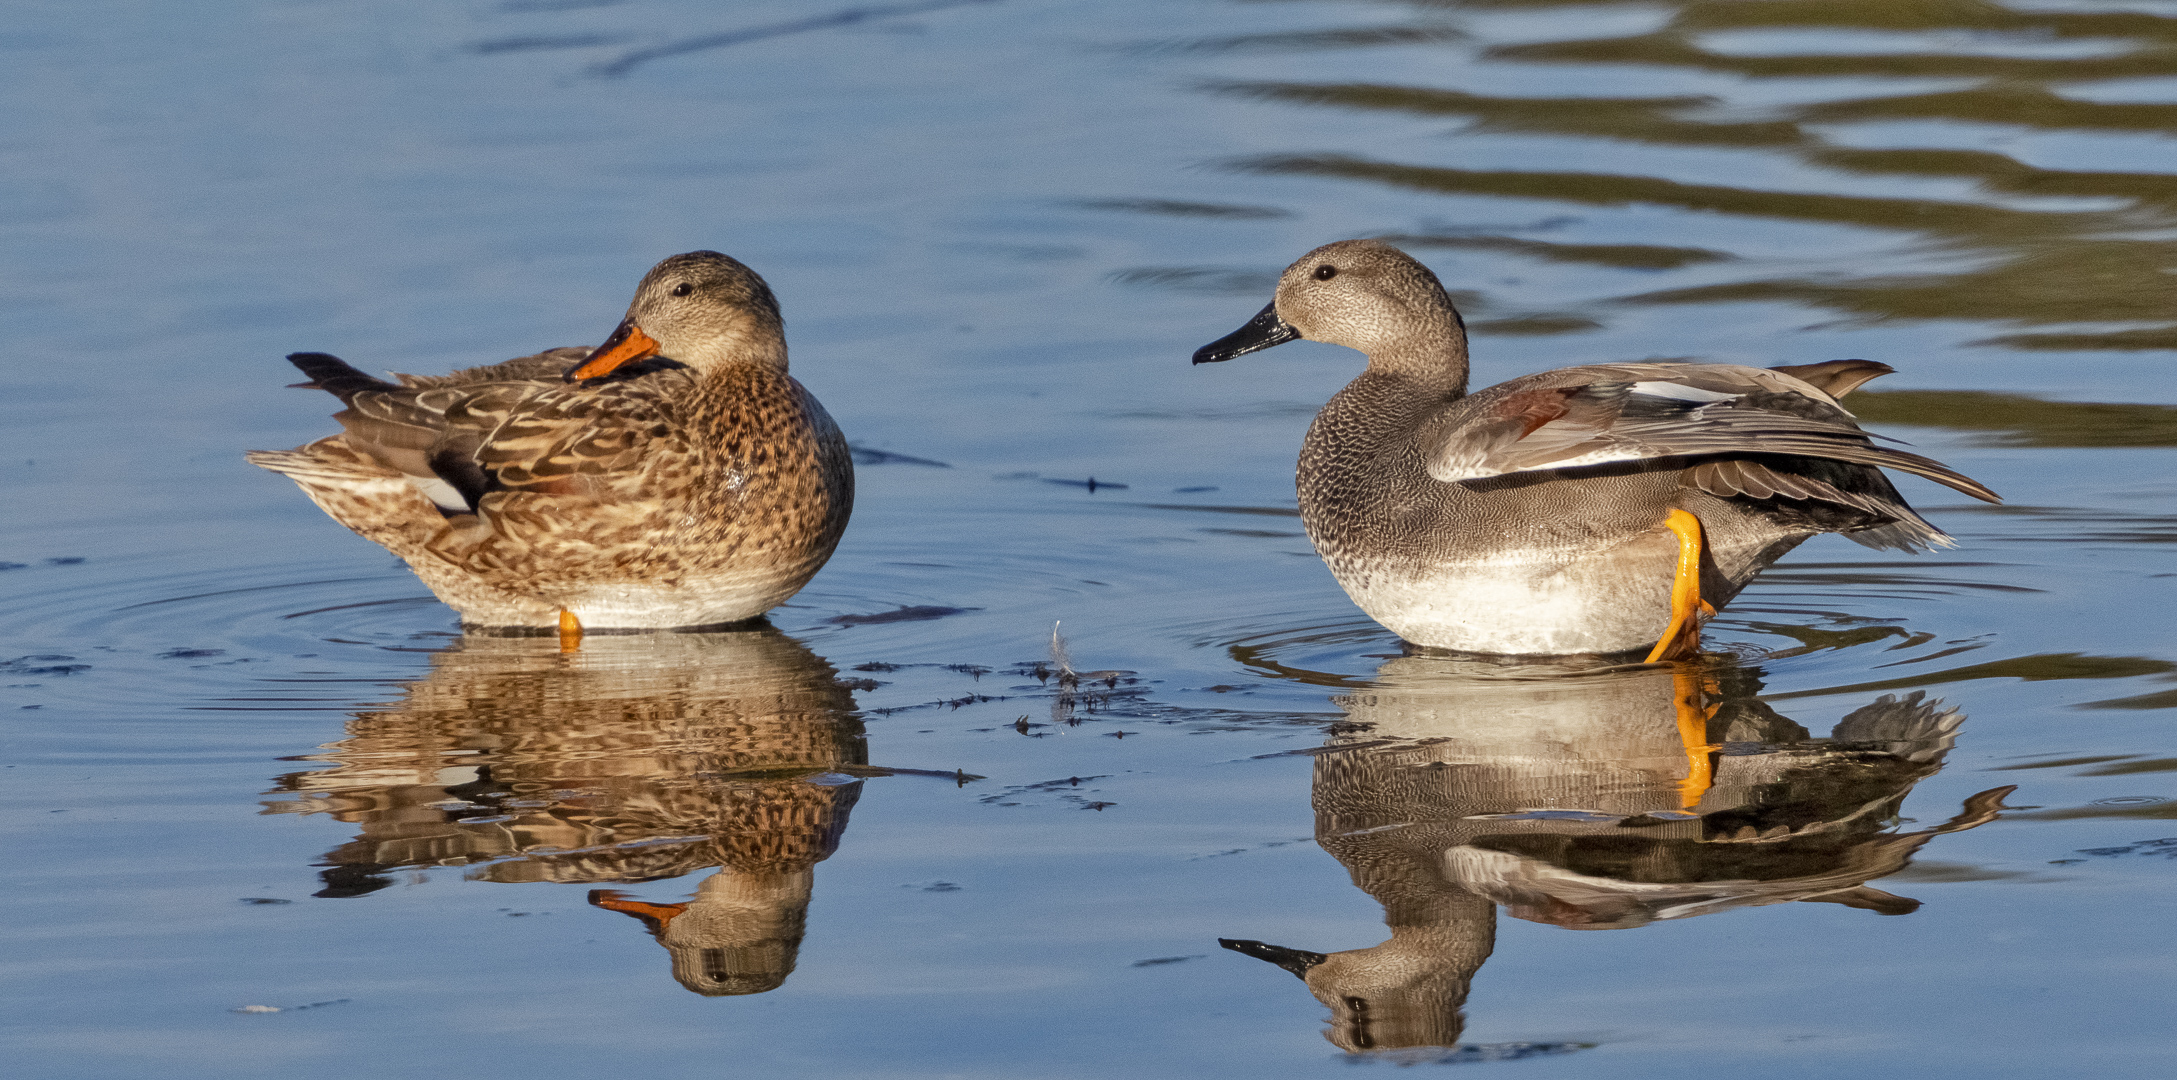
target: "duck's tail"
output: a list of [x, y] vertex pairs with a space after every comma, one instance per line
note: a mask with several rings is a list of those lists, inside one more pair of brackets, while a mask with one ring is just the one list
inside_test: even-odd
[[286, 357], [311, 380], [307, 382], [289, 385], [293, 388], [320, 389], [333, 393], [345, 404], [351, 404], [354, 396], [361, 392], [397, 390], [401, 387], [365, 373], [337, 357], [323, 353], [298, 352]]

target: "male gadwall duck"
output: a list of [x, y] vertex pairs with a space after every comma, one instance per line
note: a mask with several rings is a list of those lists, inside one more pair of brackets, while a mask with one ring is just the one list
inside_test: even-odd
[[[1383, 908], [1390, 939], [1370, 947], [1323, 953], [1243, 939], [1219, 939], [1223, 946], [1295, 973], [1331, 1012], [1326, 1038], [1351, 1053], [1459, 1045], [1470, 984], [1494, 948], [1498, 904], [1514, 918], [1575, 930], [1623, 929], [1787, 902], [1825, 903], [1899, 916], [1920, 904], [1868, 884], [1902, 871], [1934, 838], [1994, 821], [2011, 785], [1972, 794], [1945, 824], [1899, 830], [1896, 816], [1915, 786], [1940, 770], [1965, 717], [1939, 700], [1885, 695], [1841, 718], [1825, 739], [1768, 707], [1755, 670], [1703, 665], [1694, 730], [1716, 762], [1713, 783], [1683, 804], [1685, 708], [1681, 672], [1601, 663], [1515, 665], [1436, 656], [1389, 659], [1369, 684], [1335, 700], [1348, 720], [1314, 754], [1315, 838]], [[1719, 972], [1754, 959], [1725, 950]]]
[[1367, 353], [1369, 367], [1317, 413], [1297, 466], [1299, 499], [1307, 534], [1347, 593], [1369, 615], [1413, 644], [1481, 654], [1608, 654], [1648, 648], [1651, 662], [1696, 652], [1700, 623], [1768, 565], [1814, 533], [1837, 532], [1868, 547], [1913, 550], [1949, 545], [1949, 537], [1912, 510], [1876, 466], [1904, 469], [1988, 502], [2001, 501], [1990, 489], [1928, 458], [1875, 444], [1837, 400], [1891, 367], [1859, 359], [1774, 368], [1673, 363], [1602, 364], [1549, 370], [1467, 394], [1468, 354], [1464, 324], [1434, 273], [1398, 249], [1374, 240], [1350, 240], [1319, 247], [1284, 270], [1272, 303], [1238, 331], [1195, 352], [1194, 363], [1222, 361], [1298, 338], [1344, 345]]
[[399, 555], [472, 628], [557, 628], [565, 641], [587, 629], [667, 629], [734, 623], [756, 617], [798, 591], [830, 557], [848, 521], [853, 495], [852, 462], [841, 432], [813, 395], [790, 376], [778, 302], [759, 274], [724, 254], [699, 250], [665, 259], [645, 275], [619, 328], [597, 349], [563, 348], [443, 376], [396, 375], [397, 383], [378, 380], [325, 353], [297, 353], [288, 359], [348, 407], [336, 415], [345, 430], [292, 451], [250, 453], [250, 462], [290, 476], [332, 518]]

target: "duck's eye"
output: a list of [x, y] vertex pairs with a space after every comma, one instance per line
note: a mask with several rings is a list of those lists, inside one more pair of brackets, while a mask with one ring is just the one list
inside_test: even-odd
[[690, 295], [694, 290], [693, 284], [687, 282], [683, 282], [676, 285], [671, 291], [671, 295], [678, 297], [682, 297]]
[[1314, 279], [1320, 281], [1326, 281], [1335, 277], [1338, 273], [1338, 269], [1334, 266], [1328, 264], [1318, 265], [1313, 274]]

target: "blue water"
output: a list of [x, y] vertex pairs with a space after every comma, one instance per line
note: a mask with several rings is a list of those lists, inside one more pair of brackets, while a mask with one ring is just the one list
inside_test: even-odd
[[[2038, 401], [2167, 405], [2171, 94], [2167, 4], [1990, 5], [1962, 15], [1784, 4], [959, 3], [28, 3], [0, 18], [0, 330], [14, 346], [0, 409], [0, 761], [7, 837], [4, 1018], [14, 1069], [33, 1077], [259, 1077], [329, 1069], [399, 1076], [1295, 1077], [1455, 1065], [1554, 1076], [2158, 1076], [2167, 1071], [2172, 851], [2177, 801], [2177, 479], [2169, 414], [2152, 410], [2064, 430]], [[1786, 836], [1705, 836], [1687, 859], [1792, 851], [1803, 877], [1959, 817], [1977, 794], [2016, 784], [2000, 811], [1848, 882], [1922, 903], [1902, 916], [1776, 893], [1587, 934], [1438, 857], [1574, 836], [1698, 837], [1700, 826], [1621, 824], [1676, 799], [1667, 672], [1527, 679], [1414, 669], [1333, 583], [1292, 516], [1291, 466], [1311, 412], [1359, 369], [1352, 353], [1306, 342], [1203, 370], [1185, 359], [1259, 309], [1280, 266], [1325, 240], [1397, 233], [1467, 300], [1480, 384], [1563, 363], [1669, 356], [1786, 364], [1862, 355], [1900, 369], [1870, 389], [1987, 393], [1906, 400], [1880, 426], [2004, 493], [1994, 510], [1909, 478], [1900, 487], [1961, 546], [1918, 559], [1814, 540], [1739, 598], [1708, 631], [1719, 745], [1714, 802], [1808, 807]], [[758, 636], [691, 642], [471, 642], [401, 565], [239, 457], [328, 434], [331, 398], [290, 390], [285, 352], [324, 349], [367, 369], [433, 372], [604, 338], [650, 263], [699, 246], [725, 250], [765, 274], [784, 304], [794, 369], [865, 452], [854, 522], [833, 563]], [[1426, 1048], [1356, 1045], [1337, 1005], [1219, 937], [1332, 955], [1387, 941], [1386, 902], [1459, 907], [1436, 927], [1494, 926], [1486, 963], [1457, 969], [1447, 929], [1416, 955], [1443, 966]], [[718, 879], [755, 882], [714, 961], [773, 989], [708, 997], [675, 978], [672, 925], [709, 925]], [[1871, 747], [1824, 740], [1854, 710], [1918, 691], [1963, 721]], [[1425, 798], [1395, 794], [1441, 758], [1494, 778]], [[1360, 86], [1465, 94], [1307, 102], [1295, 87]], [[592, 892], [681, 912], [657, 938]], [[1368, 876], [1404, 857], [1428, 888], [1409, 896]], [[1517, 99], [1676, 100], [1551, 111]], [[2052, 95], [2044, 108], [1973, 96], [2007, 85]], [[1548, 801], [1591, 818], [1497, 820]]]

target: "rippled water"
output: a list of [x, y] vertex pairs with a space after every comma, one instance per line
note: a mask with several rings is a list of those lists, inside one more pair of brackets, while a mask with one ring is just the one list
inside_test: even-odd
[[[2164, 376], [2177, 337], [2177, 8], [2158, 2], [963, 2], [705, 4], [664, 0], [15, 4], [0, 27], [8, 105], [0, 185], [0, 318], [18, 357], [0, 404], [0, 576], [10, 1064], [35, 1077], [255, 1077], [334, 1069], [406, 1076], [1320, 1076], [1360, 1063], [1594, 1075], [2160, 1076], [2167, 1071], [2177, 810], [2177, 400]], [[1763, 577], [1714, 623], [1696, 668], [1483, 667], [1411, 655], [1349, 604], [1300, 534], [1290, 472], [1307, 417], [1358, 368], [1348, 352], [1304, 343], [1198, 371], [1185, 358], [1261, 306], [1280, 266], [1321, 241], [1390, 235], [1434, 266], [1471, 316], [1482, 383], [1562, 363], [1668, 356], [1785, 364], [1864, 355], [1900, 370], [1852, 399], [1860, 416], [2004, 492], [2002, 508], [1903, 483], [1959, 548], [1910, 559], [1817, 539]], [[238, 457], [326, 434], [331, 399], [289, 391], [284, 352], [322, 348], [369, 368], [431, 372], [604, 337], [644, 267], [696, 246], [725, 249], [767, 275], [785, 304], [796, 370], [861, 448], [860, 505], [837, 559], [763, 631], [585, 642], [468, 638], [400, 565]]]

